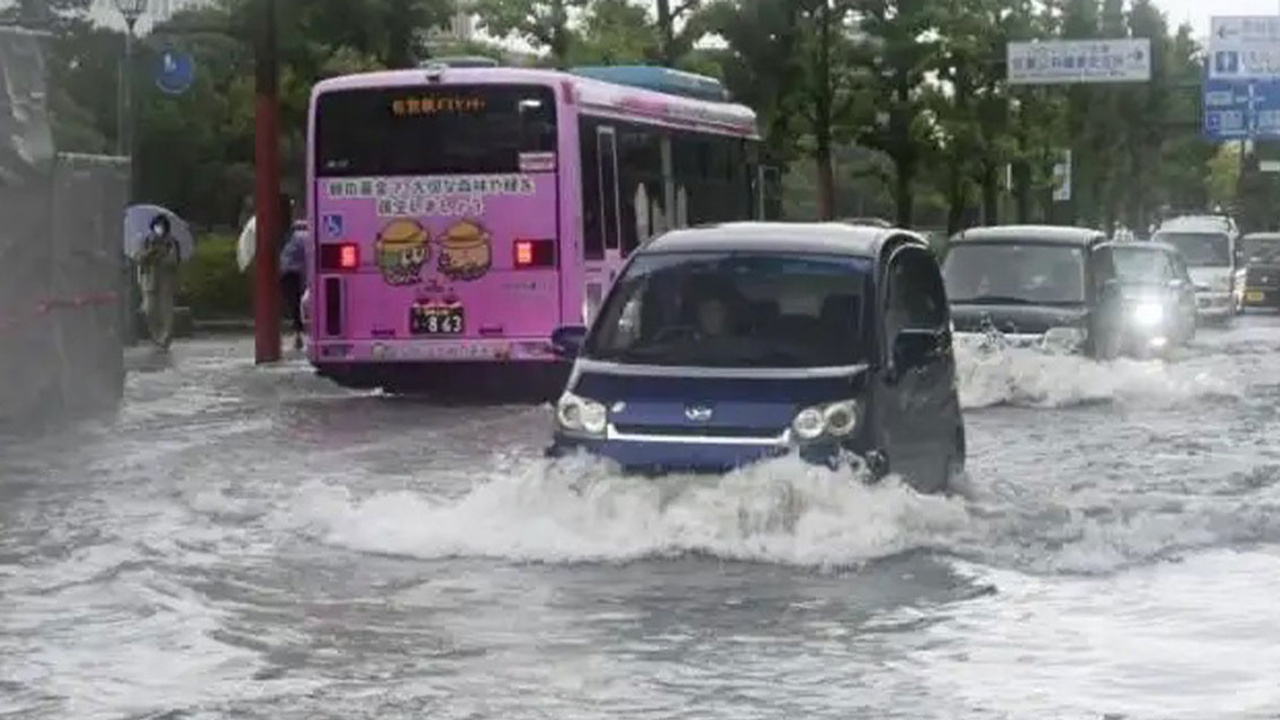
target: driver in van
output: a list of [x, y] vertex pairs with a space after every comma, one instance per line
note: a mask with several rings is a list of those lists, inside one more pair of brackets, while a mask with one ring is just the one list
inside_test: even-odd
[[701, 282], [695, 280], [689, 293], [690, 307], [694, 313], [696, 339], [724, 338], [731, 334], [732, 323], [740, 304], [736, 289], [726, 283], [708, 279]]
[[723, 301], [715, 296], [702, 299], [697, 308], [698, 326], [700, 334], [707, 337], [717, 337], [725, 334], [728, 325], [727, 320], [728, 311]]

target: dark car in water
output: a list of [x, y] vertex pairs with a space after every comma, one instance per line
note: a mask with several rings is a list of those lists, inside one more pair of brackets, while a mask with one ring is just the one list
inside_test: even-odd
[[590, 328], [564, 327], [552, 337], [560, 355], [574, 358], [573, 372], [555, 409], [556, 425], [550, 457], [582, 451], [611, 459], [628, 472], [646, 474], [678, 471], [719, 473], [759, 460], [793, 453], [812, 464], [867, 466], [875, 478], [893, 472], [922, 492], [944, 491], [964, 469], [965, 433], [958, 396], [946, 296], [935, 257], [923, 239], [910, 231], [837, 223], [734, 223], [673, 231], [651, 240], [630, 257]]
[[1185, 345], [1194, 337], [1198, 320], [1196, 290], [1183, 257], [1175, 247], [1163, 242], [1107, 242], [1094, 248], [1094, 263], [1100, 284], [1098, 335], [1096, 341], [1099, 357], [1114, 357], [1121, 354], [1142, 357], [1163, 356], [1177, 346]]
[[1243, 236], [1241, 243], [1241, 259], [1243, 263], [1243, 282], [1239, 283], [1239, 292], [1238, 305], [1241, 310], [1252, 308], [1280, 308], [1280, 233], [1270, 232], [1266, 233], [1253, 233]]
[[995, 339], [1013, 345], [1095, 354], [1108, 314], [1100, 312], [1103, 302], [1102, 277], [1093, 251], [1108, 240], [1101, 231], [1076, 227], [1027, 225], [979, 227], [960, 232], [950, 240], [942, 269], [956, 334]]

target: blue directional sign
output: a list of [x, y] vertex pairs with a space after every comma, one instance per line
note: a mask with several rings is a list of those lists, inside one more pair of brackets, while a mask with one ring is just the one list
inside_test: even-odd
[[1219, 141], [1254, 139], [1280, 139], [1280, 79], [1268, 80], [1227, 80], [1206, 78], [1203, 88], [1203, 134], [1208, 140]]
[[183, 94], [191, 86], [194, 80], [194, 61], [190, 55], [173, 48], [167, 48], [160, 55], [158, 62], [156, 81], [157, 87], [163, 92], [173, 95]]

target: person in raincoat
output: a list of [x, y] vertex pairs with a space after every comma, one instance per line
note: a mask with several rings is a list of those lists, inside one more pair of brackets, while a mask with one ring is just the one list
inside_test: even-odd
[[281, 218], [283, 229], [283, 237], [279, 260], [280, 281], [283, 300], [294, 336], [294, 347], [298, 350], [302, 350], [304, 327], [301, 305], [304, 292], [306, 288], [306, 272], [307, 254], [304, 234], [296, 231], [293, 226], [293, 211], [291, 199], [287, 195], [281, 197]]
[[170, 220], [165, 215], [157, 215], [152, 221], [137, 261], [138, 282], [142, 292], [141, 309], [146, 320], [148, 333], [152, 342], [162, 349], [169, 349], [172, 338], [175, 298], [177, 288], [178, 268], [182, 260], [179, 244], [173, 236]]

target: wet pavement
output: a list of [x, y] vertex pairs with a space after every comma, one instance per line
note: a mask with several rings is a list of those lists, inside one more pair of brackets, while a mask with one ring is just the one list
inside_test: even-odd
[[541, 459], [551, 417], [547, 408], [451, 408], [342, 390], [313, 376], [302, 360], [255, 369], [249, 339], [209, 339], [179, 345], [168, 359], [133, 350], [127, 400], [118, 416], [46, 438], [0, 445], [0, 717], [29, 718], [753, 718], [1000, 718], [1009, 717], [1246, 718], [1280, 714], [1280, 344], [1280, 316], [1248, 316], [1228, 330], [1206, 330], [1175, 363], [1095, 363], [1016, 352], [988, 356], [961, 350], [961, 384], [970, 444], [970, 499], [921, 497], [893, 483], [870, 489], [852, 478], [781, 461], [718, 479], [624, 480], [593, 463]]

